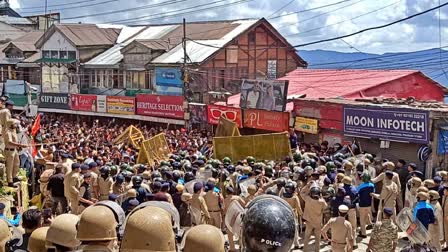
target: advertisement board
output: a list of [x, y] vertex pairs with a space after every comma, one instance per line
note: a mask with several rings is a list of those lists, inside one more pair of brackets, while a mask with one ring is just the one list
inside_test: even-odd
[[279, 132], [288, 131], [289, 121], [289, 113], [285, 112], [275, 112], [262, 110], [248, 109], [247, 110], [243, 110], [243, 114], [244, 120], [243, 126], [247, 128], [251, 128], [260, 129]]
[[446, 127], [444, 127], [439, 129], [438, 140], [438, 144], [437, 153], [440, 155], [448, 153], [448, 128]]
[[255, 109], [259, 109], [271, 111], [277, 111], [281, 112], [285, 111], [287, 101], [288, 85], [288, 81], [272, 80], [243, 80], [241, 87], [240, 104], [241, 108], [249, 109], [251, 108]]
[[229, 107], [225, 106], [213, 105], [207, 105], [207, 119], [209, 124], [217, 125], [222, 115], [225, 119], [227, 119], [236, 123], [237, 123], [239, 128], [242, 128], [242, 113], [240, 108]]
[[181, 119], [185, 118], [184, 117], [184, 111], [183, 107], [184, 99], [182, 96], [164, 96], [158, 95], [138, 94], [136, 97], [136, 113], [139, 115], [143, 115], [161, 117]]
[[42, 93], [39, 98], [39, 107], [42, 108], [47, 108], [62, 109], [69, 110], [70, 108], [70, 95], [66, 93]]
[[409, 109], [393, 108], [384, 108], [344, 106], [344, 119], [343, 117], [344, 134], [353, 136], [377, 138], [383, 140], [387, 140], [404, 142], [423, 143], [429, 143], [429, 112]]
[[296, 117], [295, 124], [295, 130], [307, 133], [316, 134], [318, 133], [318, 120], [314, 119], [307, 118], [303, 117]]
[[190, 123], [193, 124], [207, 124], [207, 105], [203, 104], [193, 103], [189, 103], [190, 119]]
[[71, 104], [71, 108], [72, 110], [83, 111], [96, 112], [97, 110], [97, 99], [96, 95], [89, 95], [77, 94], [73, 94], [70, 96]]
[[105, 95], [97, 95], [97, 103], [96, 101], [97, 107], [97, 112], [104, 113], [108, 112], [107, 111], [107, 96]]
[[135, 113], [135, 98], [133, 97], [117, 96], [107, 96], [106, 100], [107, 106], [107, 113], [118, 114], [130, 115], [134, 115]]
[[182, 87], [183, 87], [182, 74], [180, 68], [167, 68], [157, 67], [155, 68], [156, 84], [156, 90], [157, 94], [162, 95], [167, 95], [182, 96], [183, 92]]

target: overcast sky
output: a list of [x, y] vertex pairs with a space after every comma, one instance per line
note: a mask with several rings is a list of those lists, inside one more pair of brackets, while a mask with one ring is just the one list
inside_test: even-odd
[[[180, 22], [184, 16], [188, 21], [233, 19], [244, 18], [266, 18], [294, 45], [342, 35], [372, 26], [384, 24], [430, 8], [439, 4], [439, 0], [349, 0], [335, 5], [304, 12], [286, 15], [292, 13], [343, 1], [341, 0], [108, 0], [48, 0], [49, 10], [61, 12], [63, 22], [108, 23], [144, 24]], [[348, 44], [363, 52], [379, 53], [405, 51], [413, 51], [439, 47], [439, 12], [435, 11], [408, 21], [380, 30], [372, 31], [345, 39], [346, 43], [340, 40], [306, 47], [302, 49], [323, 49], [350, 52], [356, 52]], [[44, 12], [44, 8], [32, 8], [45, 6], [45, 0], [10, 0], [11, 6], [24, 15], [31, 15]], [[442, 46], [448, 46], [448, 6], [442, 9], [440, 14], [441, 20]], [[172, 15], [198, 9], [204, 9], [191, 13], [163, 18], [163, 15]], [[94, 16], [89, 15], [111, 11], [119, 11], [113, 14]], [[82, 15], [90, 17], [71, 19]], [[130, 8], [136, 8], [132, 11], [126, 10]], [[442, 4], [448, 0], [440, 0]], [[223, 6], [229, 3], [235, 5]], [[146, 17], [136, 20], [137, 17]]]

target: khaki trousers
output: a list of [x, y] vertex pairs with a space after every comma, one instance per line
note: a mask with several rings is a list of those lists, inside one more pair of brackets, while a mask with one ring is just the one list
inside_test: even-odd
[[361, 235], [366, 235], [366, 226], [372, 223], [372, 213], [370, 205], [369, 207], [361, 207], [359, 208], [360, 222]]
[[428, 228], [429, 236], [429, 244], [436, 249], [437, 252], [441, 251], [440, 232], [440, 228], [438, 224], [434, 225], [435, 224], [430, 224]]
[[17, 175], [19, 168], [19, 156], [17, 151], [15, 150], [13, 151], [5, 150], [6, 160], [6, 170], [8, 183], [12, 183], [13, 181], [13, 177], [17, 176]]
[[443, 226], [443, 230], [444, 234], [443, 235], [444, 241], [447, 245], [448, 247], [448, 222], [445, 218], [447, 217], [444, 217]]
[[69, 198], [69, 199], [71, 206], [71, 213], [76, 215], [79, 214], [79, 202], [78, 198], [74, 198], [73, 197]]
[[353, 208], [348, 211], [348, 221], [351, 223], [352, 227], [352, 234], [354, 242], [354, 245], [356, 245], [356, 239], [357, 221], [356, 212], [356, 208]]
[[320, 250], [321, 232], [322, 227], [319, 225], [314, 226], [308, 222], [307, 221], [306, 226], [304, 240], [304, 251], [312, 251], [314, 250], [312, 250], [308, 248], [309, 242], [311, 235], [313, 235], [315, 236], [315, 240], [314, 251], [315, 251], [317, 252]]
[[348, 251], [347, 249], [347, 245], [345, 244], [343, 244], [332, 242], [331, 245], [332, 250], [330, 251], [335, 252], [344, 252]]
[[211, 212], [209, 211], [210, 216], [210, 220], [208, 224], [212, 225], [220, 229], [221, 230], [222, 217], [221, 212], [222, 211], [215, 212]]

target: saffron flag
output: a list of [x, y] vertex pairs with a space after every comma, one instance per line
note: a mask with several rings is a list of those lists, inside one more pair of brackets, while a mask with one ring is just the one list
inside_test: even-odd
[[34, 138], [38, 132], [40, 128], [40, 123], [42, 114], [40, 113], [39, 113], [35, 120], [31, 129], [31, 134]]

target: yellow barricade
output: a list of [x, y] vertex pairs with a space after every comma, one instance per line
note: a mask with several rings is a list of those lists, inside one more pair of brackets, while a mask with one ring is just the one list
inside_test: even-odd
[[291, 155], [291, 152], [288, 134], [286, 133], [265, 134], [259, 135], [226, 137], [213, 137], [214, 153], [215, 158], [222, 159], [225, 157], [229, 157], [233, 160], [240, 160], [244, 159], [248, 156], [252, 156], [259, 160], [281, 160]]
[[144, 137], [141, 131], [137, 128], [132, 125], [131, 124], [121, 135], [114, 139], [113, 143], [115, 144], [119, 144], [123, 143], [128, 144], [132, 144], [135, 148], [139, 149], [141, 143], [144, 139]]
[[223, 117], [221, 117], [218, 123], [218, 125], [216, 131], [215, 136], [219, 137], [234, 136], [240, 136], [240, 131], [239, 133], [238, 125], [234, 122], [227, 119]]
[[142, 164], [148, 163], [146, 164], [154, 165], [156, 161], [168, 160], [170, 154], [170, 150], [164, 132], [155, 136], [148, 140], [142, 142], [138, 157], [137, 163]]

